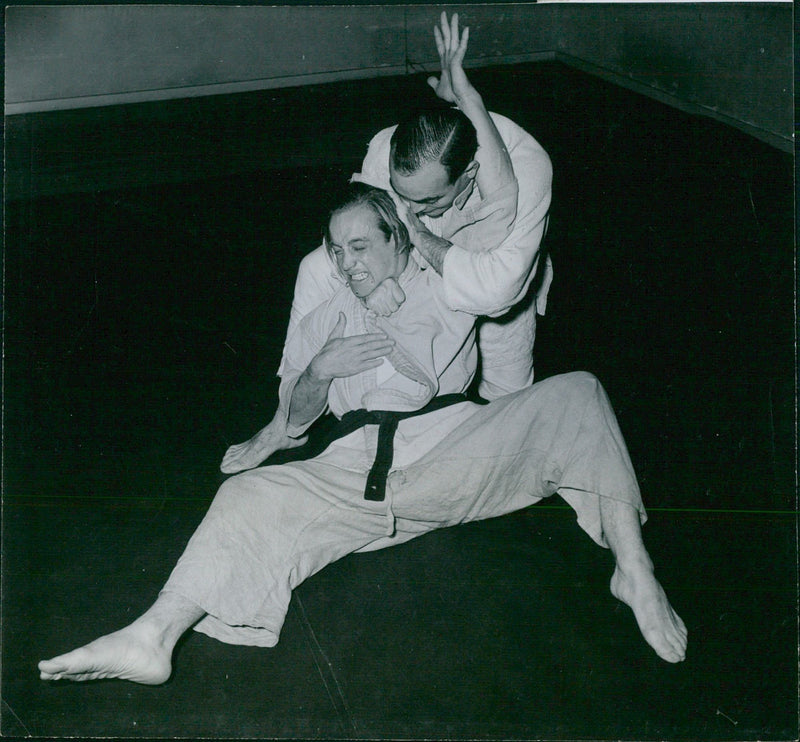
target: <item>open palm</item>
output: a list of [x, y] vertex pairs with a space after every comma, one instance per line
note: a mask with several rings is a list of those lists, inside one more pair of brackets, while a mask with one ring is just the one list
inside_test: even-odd
[[457, 103], [471, 87], [468, 79], [463, 69], [463, 61], [467, 48], [469, 36], [469, 27], [464, 28], [459, 35], [458, 14], [454, 14], [448, 24], [447, 15], [443, 11], [440, 21], [440, 26], [434, 27], [434, 34], [441, 65], [441, 74], [438, 78], [434, 76], [428, 77], [428, 83], [433, 89], [438, 97], [450, 103]]

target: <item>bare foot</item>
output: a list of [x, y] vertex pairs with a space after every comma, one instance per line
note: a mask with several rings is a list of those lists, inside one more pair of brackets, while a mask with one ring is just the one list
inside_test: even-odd
[[286, 421], [277, 415], [272, 421], [249, 441], [231, 446], [227, 450], [220, 465], [220, 469], [223, 473], [232, 474], [257, 467], [276, 451], [296, 448], [305, 444], [308, 439], [307, 435], [297, 439], [291, 438], [286, 434]]
[[65, 680], [80, 681], [115, 678], [153, 686], [166, 682], [171, 673], [171, 650], [164, 647], [149, 626], [140, 622], [135, 622], [122, 630], [109, 634], [73, 651], [39, 663], [40, 677], [44, 680]]
[[643, 637], [663, 660], [674, 663], [685, 660], [688, 633], [684, 623], [673, 609], [662, 587], [649, 567], [645, 567], [625, 573], [617, 566], [611, 580], [611, 591], [614, 596], [629, 606], [633, 611]]

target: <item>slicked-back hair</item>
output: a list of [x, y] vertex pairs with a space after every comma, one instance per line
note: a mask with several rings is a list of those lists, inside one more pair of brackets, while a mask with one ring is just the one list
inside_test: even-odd
[[475, 157], [477, 150], [477, 135], [471, 122], [460, 110], [443, 105], [417, 111], [397, 126], [391, 138], [391, 157], [394, 168], [399, 172], [405, 174], [414, 174], [426, 163], [439, 161], [445, 169], [452, 184], [456, 181]]
[[396, 253], [409, 253], [411, 248], [411, 243], [407, 229], [405, 225], [398, 215], [395, 203], [387, 191], [361, 182], [351, 182], [334, 199], [324, 233], [326, 249], [331, 252], [332, 238], [330, 232], [330, 221], [334, 215], [354, 207], [365, 205], [371, 208], [376, 215], [378, 227], [387, 240], [394, 236]]

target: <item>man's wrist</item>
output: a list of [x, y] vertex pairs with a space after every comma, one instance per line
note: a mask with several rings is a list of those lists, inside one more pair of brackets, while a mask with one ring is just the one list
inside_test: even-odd
[[456, 104], [463, 113], [469, 117], [471, 112], [485, 110], [485, 109], [482, 97], [476, 89], [472, 88], [471, 90], [456, 98]]
[[442, 274], [444, 262], [447, 252], [452, 245], [448, 240], [436, 236], [430, 233], [425, 234], [421, 234], [419, 240], [415, 245], [421, 254], [440, 276]]

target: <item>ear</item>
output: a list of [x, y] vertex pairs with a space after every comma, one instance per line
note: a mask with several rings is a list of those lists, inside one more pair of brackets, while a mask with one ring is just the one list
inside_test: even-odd
[[467, 166], [464, 171], [464, 174], [473, 180], [476, 178], [479, 168], [479, 164], [476, 160], [472, 160]]

